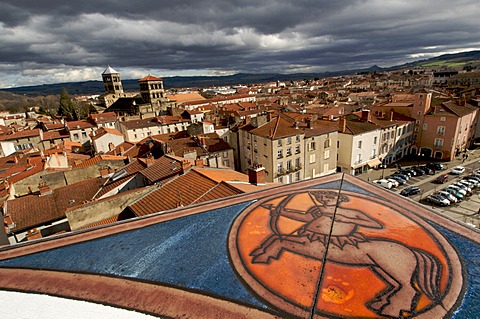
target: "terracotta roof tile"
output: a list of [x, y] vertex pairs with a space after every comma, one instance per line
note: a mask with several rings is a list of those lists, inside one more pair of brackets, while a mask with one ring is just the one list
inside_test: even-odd
[[138, 80], [138, 82], [155, 81], [162, 81], [162, 79], [151, 75], [148, 75]]
[[0, 141], [8, 140], [25, 138], [29, 137], [40, 136], [41, 132], [41, 130], [39, 129], [33, 129], [31, 130], [25, 130], [13, 133], [12, 134], [0, 135]]
[[52, 193], [41, 196], [35, 195], [28, 195], [4, 202], [4, 212], [10, 214], [16, 226], [11, 230], [16, 231], [29, 229], [46, 223], [64, 218], [67, 208], [81, 204], [84, 200], [91, 200], [100, 187], [106, 180], [98, 178], [93, 178], [52, 190]]
[[218, 184], [217, 183], [191, 169], [189, 172], [174, 179], [153, 192], [144, 197], [130, 206], [130, 209], [138, 216], [142, 216], [171, 209], [178, 207], [190, 205]]
[[66, 125], [69, 130], [82, 129], [90, 128], [95, 127], [95, 125], [85, 120], [81, 120], [77, 121], [71, 121], [66, 123]]
[[150, 184], [178, 175], [182, 173], [182, 163], [177, 160], [167, 156], [163, 156], [158, 159], [150, 166], [142, 170], [140, 174], [144, 176]]

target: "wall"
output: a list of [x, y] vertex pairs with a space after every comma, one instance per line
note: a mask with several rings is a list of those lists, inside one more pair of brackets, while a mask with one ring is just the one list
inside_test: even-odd
[[152, 186], [143, 188], [137, 191], [125, 193], [124, 195], [120, 195], [113, 198], [103, 200], [89, 203], [81, 208], [67, 212], [66, 214], [71, 230], [77, 230], [110, 218], [117, 216], [129, 205], [134, 201], [143, 196], [156, 189], [156, 186]]

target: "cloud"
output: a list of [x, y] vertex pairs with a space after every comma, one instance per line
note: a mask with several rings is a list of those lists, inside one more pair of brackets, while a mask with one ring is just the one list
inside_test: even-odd
[[152, 74], [159, 76], [170, 74], [207, 74], [241, 72], [311, 72], [370, 66], [374, 65], [389, 66], [439, 54], [480, 48], [478, 33], [480, 8], [476, 0], [460, 0], [454, 3], [444, 0], [394, 0], [390, 1], [370, 0], [329, 1], [325, 0], [269, 0], [263, 1], [241, 0], [220, 1], [204, 0], [169, 1], [145, 0], [141, 3], [125, 0], [76, 1], [70, 2], [55, 0], [47, 2], [8, 0], [0, 4], [0, 85], [7, 86], [50, 83], [60, 81], [100, 80], [100, 74], [107, 64], [127, 72], [122, 77]]

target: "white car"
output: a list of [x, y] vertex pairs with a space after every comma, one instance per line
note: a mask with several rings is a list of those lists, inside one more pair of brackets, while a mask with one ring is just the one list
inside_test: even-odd
[[385, 188], [390, 189], [393, 187], [393, 183], [385, 179], [381, 179], [379, 180], [375, 180], [371, 182], [379, 185]]
[[451, 174], [458, 175], [460, 175], [465, 172], [465, 167], [461, 166], [457, 166], [452, 169]]
[[439, 191], [437, 193], [446, 198], [452, 203], [457, 203], [458, 201], [458, 200], [455, 196], [448, 192], [443, 190]]

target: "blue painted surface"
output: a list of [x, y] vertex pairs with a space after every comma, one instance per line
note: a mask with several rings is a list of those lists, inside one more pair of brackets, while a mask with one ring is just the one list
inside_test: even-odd
[[253, 202], [249, 201], [244, 203], [210, 211], [200, 214], [188, 216], [146, 227], [94, 240], [8, 260], [0, 261], [0, 267], [22, 267], [105, 274], [147, 280], [201, 291], [230, 299], [256, 307], [267, 308], [267, 306], [258, 300], [248, 291], [235, 274], [228, 259], [227, 240], [229, 229], [235, 218], [245, 207]]
[[446, 237], [456, 248], [464, 263], [465, 274], [466, 288], [465, 294], [461, 304], [452, 318], [459, 319], [469, 319], [480, 318], [480, 303], [477, 301], [480, 300], [480, 250], [477, 244], [468, 239], [450, 231], [436, 224], [431, 223], [434, 227]]

